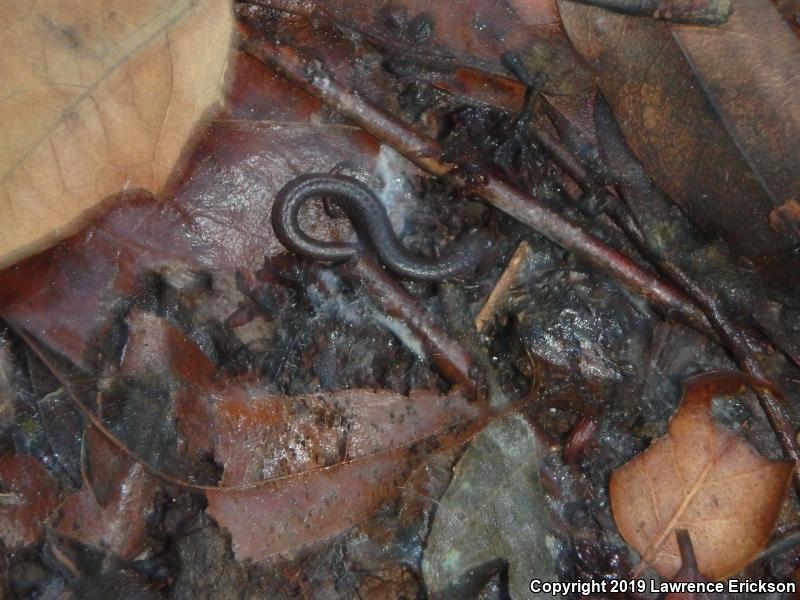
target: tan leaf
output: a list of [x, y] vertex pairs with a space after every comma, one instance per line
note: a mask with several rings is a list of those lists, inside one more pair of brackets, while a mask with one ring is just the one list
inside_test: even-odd
[[623, 537], [642, 555], [642, 561], [656, 569], [660, 575], [671, 579], [682, 566], [674, 529], [686, 529], [691, 537], [700, 571], [707, 579], [723, 579], [739, 571], [764, 545], [771, 534], [793, 471], [790, 464], [767, 459], [757, 453], [741, 438], [713, 421], [710, 410], [712, 396], [720, 392], [731, 393], [742, 386], [742, 378], [734, 375], [707, 374], [687, 381], [679, 410], [669, 423], [668, 433], [611, 475], [610, 487], [611, 504], [615, 520]]
[[36, 3], [0, 0], [0, 82], [0, 179], [0, 266], [5, 266], [74, 231], [86, 212], [105, 198], [124, 189], [141, 188], [158, 194], [200, 116], [219, 101], [233, 21], [228, 0], [48, 0]]

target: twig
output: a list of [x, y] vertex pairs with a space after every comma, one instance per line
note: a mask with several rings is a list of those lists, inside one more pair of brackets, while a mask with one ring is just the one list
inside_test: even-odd
[[682, 570], [695, 574], [699, 573], [698, 565], [695, 553], [689, 532], [685, 529], [676, 529], [675, 531], [680, 554], [682, 562]]
[[589, 416], [584, 415], [576, 422], [570, 430], [567, 439], [564, 444], [563, 453], [563, 458], [566, 465], [574, 465], [582, 454], [585, 453], [587, 448], [594, 438], [597, 432], [599, 426], [597, 420]]
[[[702, 286], [682, 268], [656, 251], [649, 245], [628, 206], [614, 194], [606, 193], [608, 200], [602, 209], [634, 245], [639, 252], [689, 296], [704, 313], [713, 330], [713, 338], [720, 341], [744, 371], [759, 379], [769, 379], [757, 357], [759, 349], [756, 342], [741, 328], [729, 314], [717, 294]], [[777, 436], [783, 450], [795, 464], [794, 477], [795, 484], [800, 490], [800, 452], [793, 427], [781, 406], [771, 394], [759, 389], [756, 393], [760, 404]], [[592, 186], [588, 178], [579, 185]]]
[[[681, 567], [673, 578], [673, 581], [686, 583], [697, 582], [697, 583], [706, 581], [700, 572], [693, 544], [688, 529], [675, 529], [676, 538], [681, 560]], [[665, 596], [664, 600], [708, 600], [708, 595], [702, 592], [692, 591], [671, 591]]]
[[781, 535], [760, 552], [753, 561], [763, 562], [771, 559], [784, 553], [799, 545], [800, 545], [800, 527], [794, 527]]
[[[621, 185], [614, 192], [598, 188], [590, 171], [574, 166], [580, 161], [555, 139], [543, 147], [555, 162], [565, 170], [585, 192], [594, 191], [604, 194], [605, 201], [601, 209], [621, 230], [641, 254], [689, 296], [704, 313], [713, 330], [712, 337], [723, 344], [744, 371], [759, 379], [768, 379], [757, 357], [759, 349], [755, 342], [731, 317], [717, 294], [702, 286], [682, 268], [652, 248], [645, 237], [628, 204], [620, 199], [626, 197]], [[781, 405], [768, 392], [758, 389], [756, 395], [784, 451], [795, 463], [794, 478], [796, 486], [800, 489], [800, 452], [794, 430]], [[532, 132], [549, 135], [533, 127]], [[576, 204], [580, 204], [581, 197], [572, 199]]]
[[522, 241], [516, 249], [509, 262], [483, 306], [475, 319], [475, 328], [479, 333], [483, 333], [490, 320], [492, 319], [498, 310], [500, 304], [503, 302], [512, 286], [516, 283], [520, 272], [530, 252], [530, 246], [527, 241]]
[[481, 400], [485, 399], [487, 392], [485, 378], [475, 358], [448, 330], [446, 326], [432, 314], [424, 309], [413, 295], [408, 292], [370, 257], [362, 254], [358, 259], [347, 262], [340, 269], [345, 275], [362, 283], [369, 294], [387, 314], [401, 320], [423, 344], [432, 363], [446, 379], [462, 387], [467, 394]]
[[617, 12], [633, 16], [648, 17], [672, 22], [699, 25], [716, 25], [724, 23], [728, 18], [732, 10], [730, 0], [701, 0], [693, 2], [689, 2], [678, 0], [575, 0], [580, 3], [605, 8]]
[[22, 498], [17, 494], [13, 492], [6, 492], [4, 493], [0, 493], [0, 506], [6, 507], [15, 506], [22, 504]]

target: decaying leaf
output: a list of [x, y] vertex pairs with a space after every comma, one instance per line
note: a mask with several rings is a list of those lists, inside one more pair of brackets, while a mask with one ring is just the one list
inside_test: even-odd
[[53, 525], [58, 533], [87, 545], [106, 550], [124, 559], [134, 558], [141, 550], [145, 539], [145, 518], [152, 505], [154, 481], [142, 464], [127, 457], [92, 427], [86, 429], [84, 442], [86, 447], [83, 487], [65, 500], [54, 519]]
[[[512, 52], [522, 60], [530, 72], [541, 74], [545, 92], [560, 110], [583, 125], [588, 125], [588, 110], [595, 86], [593, 76], [581, 61], [576, 61], [575, 51], [565, 39], [554, 0], [537, 0], [526, 5], [500, 0], [470, 0], [457, 4], [449, 2], [432, 3], [424, 0], [330, 0], [310, 3], [349, 29], [357, 31], [375, 40], [390, 56], [399, 57], [406, 63], [409, 55], [419, 60], [447, 65], [446, 72], [460, 71], [454, 67], [476, 68], [485, 74], [509, 74], [500, 59], [505, 52]], [[421, 75], [421, 70], [410, 69], [410, 74]]]
[[654, 181], [674, 198], [700, 227], [723, 235], [734, 251], [760, 264], [773, 281], [794, 286], [797, 234], [793, 227], [775, 226], [775, 212], [797, 198], [800, 182], [800, 152], [796, 152], [800, 131], [800, 80], [795, 74], [800, 55], [800, 39], [769, 0], [734, 0], [732, 16], [718, 27], [698, 27], [672, 24], [618, 14], [607, 10], [561, 0], [559, 6], [565, 28], [576, 48], [597, 71], [600, 85], [632, 149]]
[[43, 534], [43, 523], [57, 503], [59, 492], [55, 482], [39, 461], [30, 455], [19, 454], [0, 456], [0, 539], [6, 548], [14, 550], [36, 543]]
[[686, 381], [679, 410], [669, 423], [668, 433], [611, 475], [610, 495], [613, 514], [622, 536], [641, 554], [643, 563], [650, 565], [663, 577], [672, 578], [682, 565], [674, 529], [686, 529], [690, 534], [701, 575], [711, 580], [723, 579], [739, 571], [763, 546], [770, 537], [790, 480], [792, 469], [790, 464], [770, 460], [757, 454], [746, 441], [714, 421], [711, 415], [711, 400], [716, 393], [731, 393], [740, 390], [745, 380], [735, 374], [706, 374]]
[[289, 554], [311, 544], [328, 538], [367, 518], [381, 503], [396, 492], [405, 475], [409, 457], [409, 450], [402, 449], [360, 461], [337, 464], [328, 469], [318, 470], [284, 481], [267, 482], [241, 491], [220, 490], [207, 492], [208, 512], [231, 534], [234, 552], [238, 559], [265, 560], [279, 554]]
[[433, 392], [417, 392], [408, 397], [388, 392], [349, 390], [329, 395], [320, 394], [306, 397], [250, 397], [228, 388], [223, 398], [216, 398], [211, 409], [213, 415], [208, 421], [216, 460], [224, 466], [223, 486], [255, 485], [245, 490], [208, 490], [209, 513], [231, 533], [236, 557], [262, 560], [277, 554], [290, 552], [334, 535], [367, 518], [381, 502], [395, 494], [414, 459], [413, 444], [436, 439], [438, 444], [446, 444], [445, 437], [454, 432], [456, 441], [482, 423], [491, 412], [456, 391], [445, 397]]
[[159, 193], [200, 116], [221, 99], [223, 76], [233, 24], [229, 0], [188, 0], [122, 1], [54, 0], [32, 3], [4, 0], [0, 1], [0, 80], [4, 81], [0, 105], [0, 224], [0, 266], [11, 264], [70, 232], [88, 209], [123, 189], [142, 188]]
[[523, 417], [514, 415], [497, 422], [476, 436], [456, 466], [453, 480], [438, 505], [433, 525], [425, 547], [422, 568], [426, 584], [433, 597], [472, 597], [463, 585], [480, 587], [496, 568], [509, 564], [509, 586], [512, 599], [530, 597], [529, 582], [533, 577], [552, 582], [557, 579], [554, 569], [555, 559], [550, 550], [553, 540], [550, 530], [545, 495], [539, 480], [539, 464], [545, 450]]
[[224, 469], [220, 489], [206, 489], [209, 514], [231, 534], [234, 552], [239, 559], [263, 560], [278, 554], [289, 553], [332, 536], [367, 518], [381, 502], [395, 494], [417, 454], [413, 446], [430, 442], [438, 447], [459, 442], [485, 424], [495, 412], [485, 403], [471, 401], [457, 389], [445, 396], [432, 391], [419, 391], [407, 396], [386, 391], [354, 390], [294, 396], [267, 394], [262, 385], [248, 381], [214, 380], [212, 365], [183, 333], [161, 318], [134, 310], [129, 319], [130, 335], [123, 357], [123, 372], [152, 371], [159, 355], [183, 384], [176, 393], [175, 410], [186, 453], [211, 455]]
[[140, 310], [132, 310], [127, 317], [128, 331], [128, 339], [123, 350], [119, 370], [119, 375], [150, 375], [173, 372], [176, 377], [197, 386], [209, 385], [216, 366], [184, 333], [163, 318]]

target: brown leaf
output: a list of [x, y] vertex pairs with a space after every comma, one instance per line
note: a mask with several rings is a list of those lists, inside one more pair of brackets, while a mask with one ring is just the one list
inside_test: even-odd
[[57, 505], [59, 491], [56, 483], [40, 463], [30, 455], [19, 454], [0, 456], [0, 539], [9, 550], [16, 550], [35, 543], [40, 539], [43, 533], [43, 522]]
[[226, 388], [224, 398], [215, 398], [204, 433], [210, 435], [215, 459], [224, 465], [223, 486], [257, 485], [241, 491], [208, 491], [209, 513], [231, 533], [236, 557], [259, 560], [297, 549], [340, 532], [368, 517], [382, 501], [394, 494], [417, 455], [412, 449], [415, 443], [435, 440], [436, 445], [456, 442], [477, 429], [492, 412], [487, 406], [467, 400], [458, 390], [445, 397], [433, 392], [417, 392], [408, 397], [384, 391], [349, 390], [327, 395], [288, 397], [273, 396], [247, 397], [246, 391]]
[[[264, 395], [257, 389], [226, 384], [204, 401], [195, 388], [188, 388], [178, 396], [176, 409], [180, 425], [190, 443], [198, 449], [211, 449], [217, 461], [225, 467], [223, 483], [229, 486], [239, 486], [367, 456], [377, 452], [411, 444], [427, 437], [446, 432], [459, 424], [484, 418], [489, 412], [481, 403], [469, 401], [458, 389], [445, 397], [431, 391], [418, 391], [406, 396], [383, 390], [377, 391], [357, 389], [297, 396]], [[205, 407], [198, 406], [202, 401], [207, 403]]]
[[323, 470], [315, 471], [284, 481], [280, 480], [240, 491], [207, 491], [208, 511], [231, 535], [235, 554], [238, 559], [263, 560], [278, 554], [292, 552], [341, 532], [368, 517], [380, 504], [394, 493], [403, 480], [410, 452], [406, 449], [398, 450], [372, 457], [368, 460], [339, 464]]
[[723, 579], [737, 572], [754, 557], [770, 537], [791, 477], [791, 465], [759, 456], [743, 439], [713, 421], [710, 411], [712, 397], [718, 393], [736, 392], [746, 379], [736, 374], [708, 374], [687, 380], [678, 412], [669, 423], [668, 433], [611, 475], [610, 487], [611, 504], [615, 520], [624, 538], [641, 554], [643, 563], [653, 566], [663, 577], [672, 578], [682, 565], [673, 531], [680, 527], [690, 532], [700, 571], [707, 579]]
[[109, 551], [124, 559], [134, 558], [141, 550], [146, 536], [145, 520], [152, 503], [155, 481], [146, 471], [142, 464], [129, 458], [95, 429], [91, 427], [86, 430], [84, 442], [87, 448], [86, 455], [90, 457], [85, 468], [84, 486], [65, 500], [54, 520], [54, 528], [60, 534], [88, 545]]
[[625, 14], [637, 16], [643, 16], [680, 23], [709, 25], [723, 23], [731, 13], [731, 0], [659, 0], [647, 2], [630, 2], [630, 0], [576, 0], [579, 2], [612, 10]]
[[793, 251], [799, 236], [792, 228], [774, 227], [773, 210], [797, 198], [800, 187], [800, 152], [796, 152], [800, 131], [800, 79], [795, 75], [800, 57], [800, 40], [769, 0], [734, 0], [732, 17], [718, 27], [683, 26], [617, 14], [610, 11], [561, 0], [558, 5], [572, 43], [597, 71], [601, 88], [631, 148], [655, 182], [675, 199], [701, 229], [722, 234], [734, 251], [760, 263], [773, 281], [790, 283], [798, 260]]
[[796, 34], [800, 35], [800, 1], [796, 0], [774, 0], [774, 4], [776, 8], [790, 25], [792, 27]]
[[145, 3], [135, 0], [114, 1], [60, 0], [32, 3], [3, 0], [0, 5], [3, 98], [0, 102], [0, 133], [5, 141], [0, 150], [0, 265], [5, 266], [64, 236], [92, 206], [123, 189], [144, 188], [158, 194], [202, 113], [219, 102], [232, 28], [232, 16], [228, 0], [157, 0]]
[[[338, 22], [373, 39], [390, 54], [399, 54], [404, 62], [417, 60], [422, 64], [438, 60], [448, 68], [440, 70], [450, 72], [456, 67], [477, 68], [491, 78], [491, 74], [509, 74], [499, 58], [509, 50], [519, 56], [531, 73], [543, 75], [544, 90], [553, 104], [588, 131], [592, 129], [587, 118], [595, 87], [593, 77], [566, 40], [554, 0], [537, 0], [525, 3], [500, 0], [465, 0], [459, 3], [445, 2], [432, 3], [424, 0], [329, 0], [317, 3], [325, 13]], [[518, 110], [521, 105], [515, 104], [513, 109]]]
[[209, 453], [225, 469], [219, 489], [206, 489], [208, 512], [231, 534], [234, 550], [238, 559], [262, 560], [278, 554], [291, 552], [341, 532], [368, 517], [381, 503], [395, 494], [407, 471], [422, 454], [416, 449], [457, 444], [486, 424], [495, 412], [485, 403], [471, 401], [457, 389], [445, 396], [432, 391], [419, 391], [406, 396], [387, 391], [353, 390], [297, 396], [266, 395], [262, 386], [246, 380], [214, 380], [210, 363], [184, 334], [160, 317], [134, 311], [129, 319], [130, 335], [123, 361], [129, 374], [152, 369], [159, 357], [185, 385], [176, 392], [175, 410], [186, 453]]

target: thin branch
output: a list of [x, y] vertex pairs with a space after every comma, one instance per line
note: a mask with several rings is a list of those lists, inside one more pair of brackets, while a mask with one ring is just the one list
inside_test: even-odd
[[421, 306], [415, 297], [394, 279], [369, 256], [363, 255], [342, 265], [339, 270], [349, 278], [361, 282], [370, 296], [388, 315], [398, 318], [421, 341], [427, 352], [429, 359], [445, 379], [461, 387], [470, 396], [483, 401], [487, 393], [486, 379], [475, 357], [448, 330], [445, 324]]
[[530, 252], [530, 246], [527, 241], [522, 241], [515, 251], [486, 301], [476, 317], [474, 322], [476, 330], [480, 333], [484, 332], [490, 320], [492, 319], [507, 296], [509, 291], [516, 283], [520, 272]]

